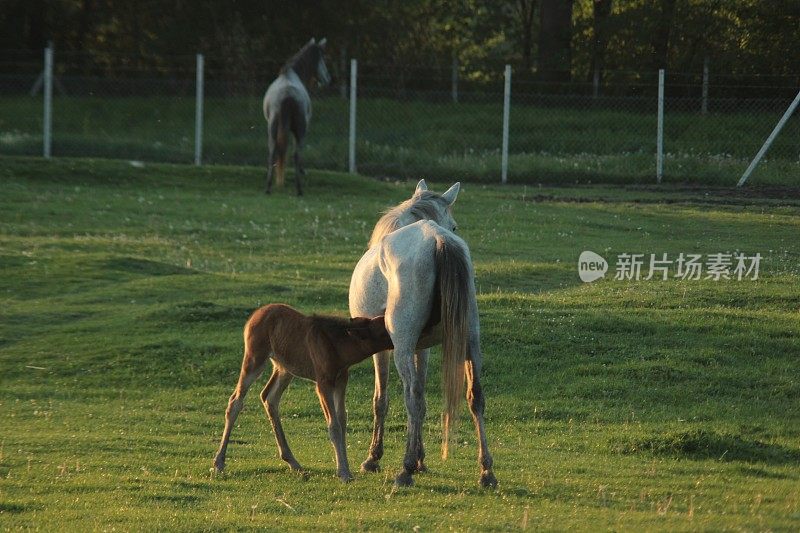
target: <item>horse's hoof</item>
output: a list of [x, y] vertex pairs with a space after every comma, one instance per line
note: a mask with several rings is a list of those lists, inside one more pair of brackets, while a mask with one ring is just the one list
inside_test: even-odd
[[487, 471], [482, 473], [479, 481], [480, 486], [484, 488], [496, 488], [498, 483], [496, 478], [491, 471]]
[[360, 468], [361, 472], [371, 472], [373, 473], [380, 472], [380, 467], [379, 462], [371, 459], [367, 459], [362, 463]]
[[414, 483], [412, 474], [407, 472], [404, 470], [398, 474], [395, 479], [394, 485], [398, 487], [411, 487]]
[[344, 483], [348, 483], [353, 481], [355, 479], [354, 478], [350, 472], [347, 472], [342, 474], [338, 474], [339, 479]]
[[270, 195], [271, 193], [272, 192], [268, 189], [264, 191], [266, 195]]
[[290, 462], [289, 465], [290, 469], [295, 472], [300, 473], [304, 473], [305, 471], [301, 465], [299, 463], [295, 462]]
[[420, 473], [427, 473], [428, 469], [426, 465], [422, 461], [418, 461], [415, 471], [415, 472]]
[[213, 465], [212, 470], [216, 473], [220, 473], [224, 472], [225, 464], [224, 460], [215, 459], [213, 463]]

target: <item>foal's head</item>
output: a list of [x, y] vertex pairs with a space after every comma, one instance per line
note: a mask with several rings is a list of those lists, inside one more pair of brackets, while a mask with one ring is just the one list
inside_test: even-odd
[[374, 318], [358, 317], [350, 319], [350, 323], [347, 329], [347, 333], [350, 338], [355, 341], [359, 348], [367, 350], [369, 355], [392, 347], [392, 341], [385, 324], [384, 316], [379, 316]]

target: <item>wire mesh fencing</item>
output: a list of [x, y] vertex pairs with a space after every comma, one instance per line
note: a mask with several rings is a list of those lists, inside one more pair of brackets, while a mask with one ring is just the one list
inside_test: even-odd
[[[196, 155], [197, 70], [194, 56], [170, 58], [169, 66], [142, 66], [123, 58], [112, 58], [100, 67], [81, 54], [57, 53], [52, 79], [52, 155], [98, 157], [190, 164], [200, 155], [202, 163], [267, 166], [267, 127], [262, 108], [262, 96], [283, 62], [266, 59], [257, 64], [232, 67], [222, 58], [209, 58], [202, 80], [202, 153]], [[497, 183], [501, 178], [504, 99], [503, 73], [469, 72], [447, 64], [431, 66], [395, 66], [360, 64], [358, 68], [354, 151], [357, 171], [366, 175], [397, 178], [412, 177]], [[657, 73], [608, 72], [602, 81], [547, 83], [512, 75], [508, 130], [508, 181], [512, 183], [655, 183], [658, 81]], [[797, 88], [788, 80], [740, 80], [667, 72], [664, 105], [664, 181], [733, 186], [791, 102]], [[43, 138], [42, 58], [26, 52], [0, 58], [0, 155], [42, 155]], [[331, 86], [312, 89], [313, 112], [302, 156], [307, 168], [345, 171], [349, 168], [350, 128], [349, 73], [343, 63], [331, 66], [336, 78]], [[800, 174], [800, 116], [791, 117], [753, 176], [753, 182], [797, 185]]]

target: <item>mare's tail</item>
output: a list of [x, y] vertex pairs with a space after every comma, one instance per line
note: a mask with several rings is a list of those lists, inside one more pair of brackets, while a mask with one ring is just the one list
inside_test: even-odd
[[467, 254], [458, 242], [441, 235], [437, 235], [435, 257], [441, 305], [441, 321], [443, 345], [443, 390], [445, 405], [443, 419], [442, 457], [446, 460], [448, 453], [450, 426], [455, 426], [459, 409], [461, 396], [464, 389], [464, 364], [467, 355], [469, 310], [471, 297], [469, 278], [471, 271]]

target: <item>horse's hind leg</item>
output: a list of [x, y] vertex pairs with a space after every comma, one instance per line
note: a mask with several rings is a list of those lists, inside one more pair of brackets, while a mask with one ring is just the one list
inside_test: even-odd
[[465, 363], [465, 374], [467, 382], [467, 401], [474, 423], [479, 444], [478, 458], [481, 470], [479, 482], [482, 487], [494, 487], [498, 484], [492, 470], [493, 460], [489, 451], [484, 426], [484, 415], [485, 401], [480, 383], [481, 363], [481, 356], [478, 336], [471, 333], [469, 341], [469, 357]]
[[225, 464], [226, 452], [233, 426], [244, 404], [244, 399], [251, 385], [263, 372], [266, 362], [266, 357], [255, 357], [246, 351], [240, 374], [239, 380], [235, 389], [229, 400], [225, 416], [225, 427], [220, 445], [214, 460], [214, 467], [216, 471], [223, 471]]
[[415, 367], [413, 347], [415, 341], [403, 343], [393, 339], [395, 347], [394, 354], [395, 364], [403, 382], [403, 388], [408, 418], [406, 450], [403, 462], [403, 469], [397, 475], [395, 479], [395, 485], [402, 486], [409, 486], [413, 484], [413, 475], [417, 470], [420, 455], [419, 444], [421, 440], [424, 409], [424, 390], [421, 386], [419, 375]]
[[387, 386], [391, 351], [384, 351], [373, 355], [373, 359], [375, 374], [375, 387], [373, 399], [373, 431], [367, 459], [361, 465], [361, 472], [376, 472], [380, 470], [379, 462], [383, 455], [384, 451], [383, 441], [385, 420], [388, 409], [388, 391]]
[[298, 196], [303, 195], [302, 186], [302, 177], [306, 174], [301, 157], [301, 151], [304, 145], [304, 138], [306, 131], [306, 125], [303, 119], [299, 118], [292, 123], [294, 124], [293, 131], [295, 138], [295, 150], [294, 154], [295, 176], [296, 187]]
[[[422, 391], [426, 390], [427, 370], [430, 349], [424, 349], [416, 352], [414, 360], [414, 364], [419, 385]], [[416, 445], [417, 455], [417, 459], [416, 472], [427, 472], [427, 468], [424, 463], [425, 455], [422, 432], [420, 431]], [[424, 421], [426, 414], [426, 399], [424, 393], [419, 399], [419, 406], [420, 418]]]
[[282, 395], [292, 380], [293, 376], [277, 365], [274, 365], [273, 372], [268, 382], [261, 393], [261, 400], [271, 424], [275, 436], [280, 458], [289, 464], [290, 469], [301, 472], [302, 468], [293, 455], [288, 445], [282, 426], [280, 419], [279, 405]]

